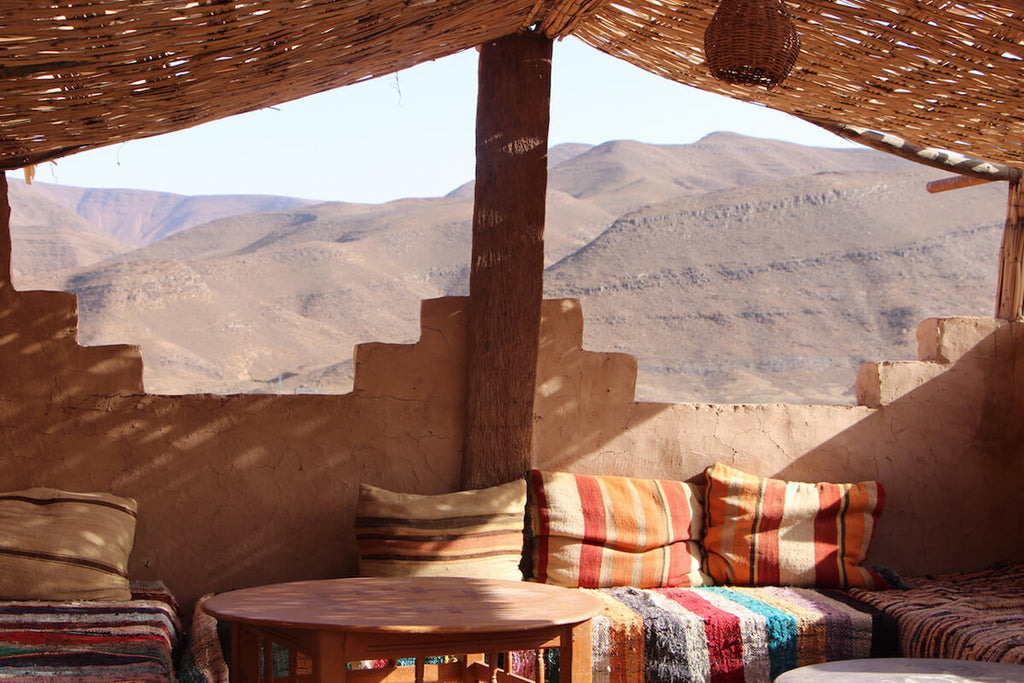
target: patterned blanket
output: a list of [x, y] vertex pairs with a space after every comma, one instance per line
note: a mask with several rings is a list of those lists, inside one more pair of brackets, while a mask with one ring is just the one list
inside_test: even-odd
[[610, 588], [593, 591], [607, 602], [606, 610], [593, 620], [594, 680], [603, 683], [659, 682], [766, 683], [783, 672], [798, 666], [832, 660], [895, 655], [898, 646], [893, 621], [877, 610], [854, 600], [846, 593], [836, 590], [764, 587], [754, 588], [707, 587], [675, 589]]
[[0, 680], [14, 683], [50, 681], [69, 681], [75, 683], [108, 683], [130, 681], [137, 683], [165, 683], [174, 681], [174, 655], [181, 629], [176, 602], [168, 590], [161, 582], [131, 582], [132, 600], [112, 602], [0, 602]]
[[909, 657], [935, 657], [1024, 664], [1024, 562], [978, 572], [942, 575], [936, 577], [905, 579], [908, 590], [874, 592], [855, 590], [850, 591], [857, 598], [882, 610], [898, 621], [901, 655]]

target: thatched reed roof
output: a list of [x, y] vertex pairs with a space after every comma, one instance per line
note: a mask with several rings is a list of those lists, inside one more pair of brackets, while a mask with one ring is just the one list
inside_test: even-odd
[[[720, 83], [709, 76], [703, 62], [703, 33], [717, 6], [714, 0], [57, 0], [49, 2], [7, 2], [0, 20], [1, 125], [0, 168], [16, 168], [84, 149], [167, 132], [335, 88], [439, 58], [515, 32], [533, 28], [554, 38], [574, 35], [594, 47], [657, 74], [702, 89], [757, 102], [811, 120], [841, 122], [897, 134], [914, 144], [937, 147], [1024, 168], [1021, 121], [1024, 117], [1024, 12], [1020, 0], [788, 0], [803, 46], [792, 77], [771, 92]], [[687, 112], [679, 111], [679, 126], [685, 132]]]

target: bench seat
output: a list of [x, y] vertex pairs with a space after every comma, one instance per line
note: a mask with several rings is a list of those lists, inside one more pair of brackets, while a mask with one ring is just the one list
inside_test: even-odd
[[841, 659], [893, 656], [898, 648], [894, 621], [875, 608], [854, 600], [844, 591], [785, 587], [762, 587], [754, 588], [714, 587], [651, 589], [625, 587], [595, 590], [606, 601], [607, 609], [593, 620], [594, 680], [611, 683], [630, 683], [642, 681], [715, 682], [769, 681], [783, 672], [801, 665]]
[[127, 601], [90, 601], [56, 602], [32, 601], [0, 602], [0, 680], [9, 683], [60, 681], [91, 683], [109, 683], [129, 681], [137, 683], [166, 683], [175, 681], [174, 663], [181, 630], [177, 604], [171, 592], [160, 582], [131, 582], [132, 599]]
[[860, 600], [883, 611], [896, 621], [899, 634], [900, 656], [920, 658], [946, 658], [1024, 664], [1024, 563], [1010, 563], [982, 571], [905, 579], [908, 589], [876, 592], [853, 589], [850, 593]]

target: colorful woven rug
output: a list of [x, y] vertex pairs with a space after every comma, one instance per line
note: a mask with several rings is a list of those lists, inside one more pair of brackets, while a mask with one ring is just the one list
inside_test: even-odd
[[1024, 562], [978, 572], [951, 574], [934, 577], [905, 579], [908, 590], [874, 592], [851, 589], [853, 595], [891, 615], [898, 623], [901, 654], [908, 657], [946, 658], [1024, 664]]
[[13, 683], [68, 681], [72, 683], [109, 683], [129, 681], [136, 683], [165, 683], [174, 680], [174, 657], [181, 629], [176, 602], [167, 588], [161, 582], [131, 582], [132, 600], [113, 602], [0, 602], [0, 680]]
[[721, 683], [768, 682], [783, 672], [799, 666], [833, 660], [894, 655], [897, 647], [893, 621], [875, 608], [861, 604], [842, 591], [775, 587], [741, 588], [715, 587], [643, 590], [629, 587], [596, 590], [608, 603], [608, 608], [592, 621], [594, 650], [594, 681], [599, 683], [670, 682], [689, 683], [702, 682]]

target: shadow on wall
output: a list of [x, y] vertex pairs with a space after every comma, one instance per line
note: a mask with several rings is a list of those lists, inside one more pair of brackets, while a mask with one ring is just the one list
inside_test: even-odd
[[887, 503], [872, 550], [875, 561], [909, 573], [920, 574], [985, 568], [999, 562], [1024, 559], [1024, 498], [1021, 493], [1024, 488], [1024, 407], [1017, 388], [1024, 387], [1024, 325], [991, 319], [927, 319], [918, 329], [919, 361], [864, 364], [858, 379], [858, 398], [880, 408], [778, 471], [783, 478], [800, 479], [816, 474], [832, 452], [845, 454], [843, 467], [834, 473], [881, 480], [887, 488]]
[[[43, 486], [82, 491], [107, 491], [139, 500], [139, 521], [129, 574], [134, 578], [163, 578], [186, 608], [202, 593], [271, 582], [353, 575], [357, 570], [354, 531], [355, 502], [361, 480], [403, 492], [440, 493], [459, 489], [465, 389], [465, 298], [423, 301], [421, 338], [414, 344], [363, 344], [356, 347], [354, 391], [344, 395], [204, 395], [164, 396], [144, 394], [139, 349], [129, 346], [81, 347], [76, 342], [77, 318], [75, 296], [61, 292], [16, 292], [9, 286], [0, 288], [0, 458], [7, 490]], [[579, 349], [583, 318], [576, 319], [574, 333], [559, 328], [566, 307], [578, 313], [578, 302], [545, 302], [549, 349], [567, 347], [566, 383], [550, 394], [559, 405], [611, 421], [631, 404], [636, 360], [621, 354], [592, 354]], [[597, 377], [603, 367], [615, 369], [613, 383]], [[569, 333], [568, 343], [555, 340]]]
[[[134, 578], [163, 578], [186, 606], [202, 593], [273, 581], [355, 574], [353, 515], [360, 480], [423, 494], [458, 488], [462, 434], [462, 341], [436, 324], [414, 345], [371, 344], [357, 350], [357, 387], [343, 396], [156, 396], [143, 393], [139, 350], [129, 346], [80, 348], [76, 341], [75, 296], [52, 292], [16, 292], [9, 286], [0, 288], [0, 459], [7, 491], [42, 486], [82, 491], [106, 491], [137, 498], [140, 514], [129, 574]], [[437, 309], [435, 318], [449, 315], [448, 326], [459, 327], [461, 312]]]

